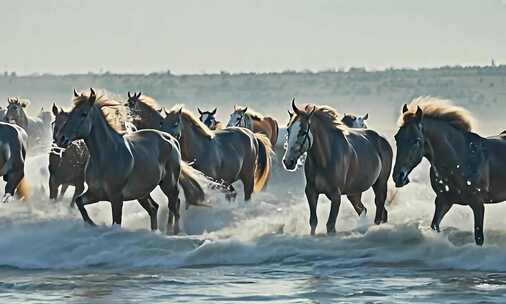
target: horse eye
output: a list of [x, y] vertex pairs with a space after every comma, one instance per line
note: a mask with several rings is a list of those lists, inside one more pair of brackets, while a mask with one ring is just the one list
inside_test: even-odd
[[81, 117], [86, 117], [87, 115], [86, 111], [85, 113], [84, 111], [82, 114], [81, 112]]

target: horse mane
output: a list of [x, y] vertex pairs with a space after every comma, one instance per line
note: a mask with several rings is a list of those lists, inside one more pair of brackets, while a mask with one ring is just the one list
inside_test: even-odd
[[[96, 106], [100, 109], [103, 116], [109, 126], [113, 130], [122, 135], [127, 134], [127, 128], [125, 123], [128, 121], [128, 113], [127, 109], [121, 102], [111, 99], [101, 92], [97, 92], [96, 96], [96, 100], [94, 104]], [[90, 93], [82, 93], [74, 99], [74, 108], [85, 102], [89, 100]]]
[[161, 106], [157, 103], [155, 99], [149, 96], [143, 95], [140, 96], [140, 97], [136, 99], [136, 101], [155, 111], [159, 111], [161, 108]]
[[417, 106], [420, 107], [423, 112], [423, 117], [446, 122], [456, 128], [471, 132], [474, 129], [475, 121], [470, 112], [462, 107], [454, 105], [451, 100], [434, 97], [426, 96], [424, 97], [417, 97], [410, 102], [408, 106], [408, 111], [400, 114], [399, 121], [399, 125], [402, 126], [408, 122], [414, 117], [417, 110]]
[[193, 125], [195, 130], [201, 135], [210, 139], [214, 137], [214, 134], [212, 130], [211, 130], [203, 123], [190, 111], [184, 108], [184, 105], [178, 104], [174, 105], [169, 112], [173, 112], [178, 111], [182, 108], [182, 118], [187, 121], [188, 121]]
[[252, 119], [257, 120], [261, 120], [265, 117], [263, 115], [258, 112], [254, 110], [249, 108], [250, 107], [245, 107], [237, 106], [235, 110], [235, 112], [239, 111], [243, 111], [247, 108], [246, 114], [248, 114]]
[[31, 102], [29, 101], [31, 100], [23, 98], [15, 97], [8, 97], [8, 103], [11, 104], [19, 105], [20, 106], [25, 107], [29, 106]]
[[347, 128], [345, 124], [341, 121], [342, 115], [330, 106], [324, 105], [306, 104], [302, 106], [303, 110], [307, 114], [313, 113], [311, 119], [312, 121], [316, 120], [320, 122], [326, 126], [330, 126], [336, 129], [342, 129]]

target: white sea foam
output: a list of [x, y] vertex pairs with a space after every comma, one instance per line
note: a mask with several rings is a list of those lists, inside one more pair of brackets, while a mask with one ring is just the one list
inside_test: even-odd
[[[63, 202], [50, 202], [43, 190], [47, 179], [47, 155], [30, 157], [27, 164], [33, 195], [28, 202], [14, 202], [0, 206], [0, 266], [33, 269], [71, 269], [96, 266], [130, 268], [142, 267], [173, 268], [199, 265], [203, 266], [272, 263], [295, 263], [307, 261], [325, 260], [327, 265], [337, 266], [379, 264], [395, 265], [408, 263], [431, 268], [505, 271], [506, 230], [502, 215], [506, 206], [487, 206], [485, 225], [485, 246], [481, 248], [474, 245], [471, 210], [467, 207], [455, 206], [442, 222], [443, 233], [434, 233], [429, 227], [432, 217], [434, 196], [427, 180], [427, 164], [423, 164], [412, 173], [412, 182], [402, 189], [398, 189], [387, 207], [389, 212], [389, 224], [378, 226], [372, 225], [375, 209], [371, 190], [364, 194], [363, 200], [369, 212], [366, 217], [358, 217], [348, 201], [344, 198], [338, 219], [336, 236], [327, 237], [324, 232], [329, 209], [328, 201], [322, 197], [318, 207], [319, 224], [316, 237], [309, 236], [308, 209], [301, 185], [286, 189], [277, 188], [272, 180], [265, 192], [257, 193], [251, 202], [227, 202], [221, 194], [212, 194], [212, 208], [193, 207], [183, 211], [183, 236], [166, 236], [160, 232], [148, 232], [149, 222], [146, 212], [135, 202], [125, 204], [123, 228], [110, 227], [111, 218], [110, 205], [106, 202], [87, 207], [91, 217], [101, 225], [94, 229], [83, 224], [78, 211], [68, 207], [68, 198]], [[154, 195], [162, 207], [159, 218], [162, 231], [166, 217], [166, 200], [157, 190]], [[239, 198], [243, 195], [238, 186]]]

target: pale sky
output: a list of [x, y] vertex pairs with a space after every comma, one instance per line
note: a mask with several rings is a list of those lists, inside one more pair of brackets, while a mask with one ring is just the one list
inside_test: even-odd
[[178, 1], [102, 0], [14, 0], [0, 0], [1, 19], [0, 24], [0, 71], [15, 71], [19, 74], [42, 73], [82, 73], [101, 70], [123, 73], [137, 73], [170, 70], [177, 74], [229, 71], [234, 72], [256, 72], [309, 69], [314, 70], [355, 66], [377, 69], [392, 67], [429, 67], [445, 65], [487, 65], [493, 57], [499, 63], [506, 63], [506, 0], [334, 0], [266, 0], [256, 1], [234, 0], [182, 0]]

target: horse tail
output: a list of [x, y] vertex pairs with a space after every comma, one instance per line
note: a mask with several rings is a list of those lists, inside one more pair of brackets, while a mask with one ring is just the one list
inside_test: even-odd
[[279, 127], [277, 121], [274, 119], [272, 119], [272, 121], [274, 128], [273, 137], [271, 141], [272, 146], [275, 146], [277, 144], [279, 133]]
[[271, 156], [273, 153], [272, 146], [269, 138], [262, 134], [258, 133], [254, 133], [254, 136], [258, 143], [257, 159], [257, 163], [255, 171], [254, 192], [260, 191], [264, 186], [268, 178], [270, 170], [271, 162]]
[[181, 173], [179, 183], [183, 190], [187, 204], [186, 203], [187, 208], [189, 205], [198, 206], [205, 206], [210, 207], [202, 202], [205, 198], [205, 194], [203, 189], [197, 179], [201, 173], [183, 161], [181, 161]]
[[29, 189], [29, 185], [25, 177], [23, 177], [18, 184], [16, 188], [16, 196], [21, 200], [26, 200], [28, 199]]

